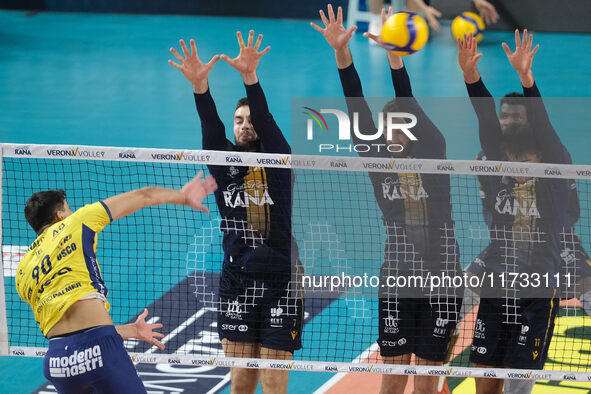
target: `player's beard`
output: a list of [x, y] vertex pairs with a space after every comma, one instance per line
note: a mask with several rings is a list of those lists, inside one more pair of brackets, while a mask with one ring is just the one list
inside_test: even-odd
[[240, 142], [236, 141], [236, 147], [238, 151], [247, 151], [256, 152], [260, 151], [260, 140], [258, 137], [254, 139], [248, 139], [250, 140]]

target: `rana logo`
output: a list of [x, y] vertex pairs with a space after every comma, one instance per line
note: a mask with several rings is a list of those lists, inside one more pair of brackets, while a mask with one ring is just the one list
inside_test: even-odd
[[26, 155], [30, 156], [31, 154], [31, 152], [29, 146], [21, 146], [19, 147], [15, 147], [14, 152], [15, 155]]

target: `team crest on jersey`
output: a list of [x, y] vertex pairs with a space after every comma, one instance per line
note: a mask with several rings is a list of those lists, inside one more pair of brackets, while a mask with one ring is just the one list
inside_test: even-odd
[[232, 177], [236, 176], [240, 171], [235, 167], [234, 166], [230, 166], [229, 169], [228, 174]]
[[495, 210], [501, 214], [508, 214], [514, 216], [521, 215], [521, 216], [541, 218], [541, 217], [536, 205], [535, 197], [532, 196], [531, 193], [524, 193], [508, 192], [505, 188], [496, 195]]
[[423, 186], [422, 182], [414, 177], [407, 177], [403, 178], [398, 176], [403, 179], [393, 179], [390, 177], [385, 178], [382, 184], [383, 198], [388, 200], [403, 199], [407, 199], [418, 200], [429, 197]]
[[242, 185], [234, 183], [228, 185], [226, 189], [223, 192], [224, 202], [226, 206], [231, 208], [242, 207], [248, 207], [252, 205], [261, 206], [266, 204], [275, 205], [269, 194], [268, 186], [258, 179], [254, 179], [252, 180], [246, 180]]

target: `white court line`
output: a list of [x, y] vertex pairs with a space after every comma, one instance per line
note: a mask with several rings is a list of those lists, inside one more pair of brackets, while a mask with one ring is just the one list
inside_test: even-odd
[[[323, 394], [327, 391], [345, 376], [347, 373], [340, 372], [335, 374], [332, 378], [328, 380], [321, 386], [312, 393], [314, 394]], [[379, 348], [378, 344], [374, 342], [372, 345], [365, 350], [357, 357], [351, 363], [361, 363], [368, 359], [370, 355], [378, 350]]]

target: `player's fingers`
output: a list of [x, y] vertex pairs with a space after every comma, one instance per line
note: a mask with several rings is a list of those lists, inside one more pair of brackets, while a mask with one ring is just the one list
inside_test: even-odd
[[539, 48], [539, 44], [537, 45], [536, 45], [531, 53], [530, 57], [533, 58], [536, 53], [537, 52]]
[[348, 34], [347, 33], [348, 38], [351, 38], [354, 33], [357, 29], [357, 26], [352, 26], [347, 30]]
[[254, 46], [254, 49], [258, 51], [258, 50], [260, 47], [262, 41], [263, 35], [261, 34], [259, 34], [257, 38], [257, 40]]
[[248, 47], [252, 47], [253, 43], [254, 34], [254, 30], [250, 30], [249, 33], [248, 39], [248, 43], [247, 45]]
[[185, 58], [182, 57], [175, 49], [171, 47], [170, 50], [170, 52], [182, 63], [180, 64], [184, 64]]
[[310, 22], [310, 26], [316, 30], [321, 33], [323, 33], [325, 29], [322, 28], [315, 24], [316, 23]]
[[159, 348], [160, 350], [164, 350], [165, 348], [164, 344], [157, 340], [152, 338], [149, 342], [150, 343], [155, 346]]
[[246, 46], [242, 36], [242, 33], [239, 31], [237, 31], [236, 36], [237, 34], [237, 38], [239, 45], [239, 46], [241, 49], [245, 47]]
[[383, 8], [381, 11], [381, 15], [382, 25], [384, 25], [387, 19], [386, 14], [386, 10]]
[[148, 311], [146, 307], [143, 312], [137, 317], [145, 320], [146, 316], [148, 315]]
[[193, 181], [198, 181], [202, 178], [203, 174], [203, 170], [200, 170], [196, 176], [194, 177]]
[[516, 49], [520, 46], [520, 42], [521, 42], [520, 38], [520, 34], [518, 29], [516, 29], [515, 32], [515, 39]]
[[191, 53], [192, 56], [197, 56], [197, 53], [196, 44], [194, 40], [195, 39], [190, 39]]
[[214, 55], [211, 60], [207, 63], [207, 66], [211, 68], [220, 58], [220, 55]]
[[337, 23], [342, 24], [343, 22], [343, 15], [342, 8], [340, 5], [337, 10]]
[[528, 52], [532, 50], [531, 49], [533, 44], [533, 36], [534, 35], [530, 34], [528, 39], [527, 48]]
[[433, 13], [436, 17], [440, 18], [442, 17], [442, 13], [439, 11], [435, 9], [433, 9]]
[[522, 46], [526, 48], [528, 36], [528, 30], [526, 29], [524, 29], [523, 33], [522, 42]]
[[336, 22], [336, 20], [335, 16], [334, 11], [331, 4], [328, 4], [328, 9], [329, 21], [332, 23]]
[[180, 70], [182, 70], [182, 66], [176, 63], [171, 60], [168, 60], [168, 63], [174, 67]]
[[511, 51], [508, 45], [504, 41], [502, 44], [502, 47], [504, 51], [508, 57], [511, 55]]
[[267, 46], [263, 51], [259, 53], [260, 55], [261, 56], [265, 54], [270, 51], [271, 47], [269, 46]]
[[219, 56], [221, 57], [220, 58], [225, 61], [230, 65], [233, 66], [234, 62], [234, 59], [232, 59], [228, 56], [224, 54], [223, 54]]
[[162, 328], [163, 326], [163, 324], [161, 323], [153, 323], [155, 324], [150, 324], [149, 326], [151, 330], [158, 329]]
[[202, 205], [199, 205], [195, 207], [196, 210], [201, 211], [208, 215], [210, 214], [210, 212], [208, 208]]
[[483, 55], [482, 53], [478, 53], [474, 58], [474, 61], [477, 62]]
[[190, 57], [190, 53], [184, 41], [184, 40], [180, 39], [182, 40], [179, 41], [183, 52], [186, 58]]
[[323, 22], [325, 26], [325, 27], [329, 25], [330, 24], [323, 10], [320, 10], [319, 12], [321, 19]]
[[391, 17], [393, 14], [393, 10], [391, 5], [388, 10], [388, 17]]

